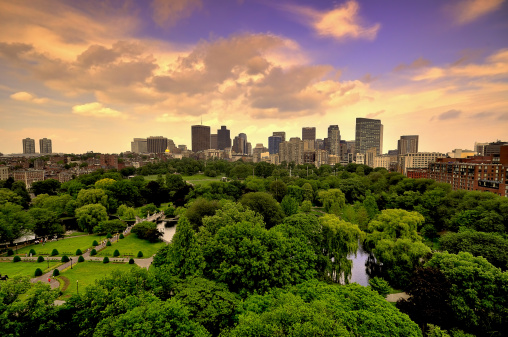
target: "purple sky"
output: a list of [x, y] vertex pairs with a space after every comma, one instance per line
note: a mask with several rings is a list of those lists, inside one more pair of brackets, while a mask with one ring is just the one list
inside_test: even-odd
[[301, 136], [301, 126], [316, 126], [318, 138], [324, 138], [329, 125], [338, 123], [343, 139], [354, 140], [355, 117], [380, 118], [384, 126], [384, 152], [395, 147], [400, 135], [420, 134], [420, 151], [447, 152], [455, 148], [472, 149], [475, 142], [508, 140], [508, 6], [505, 0], [401, 1], [248, 1], [203, 0], [145, 1], [0, 1], [0, 153], [20, 153], [22, 138], [52, 138], [54, 152], [119, 152], [129, 150], [131, 139], [161, 135], [190, 146], [190, 126], [202, 122], [215, 130], [226, 124], [233, 136], [245, 131], [251, 144], [265, 143], [273, 131], [286, 131], [288, 137]]

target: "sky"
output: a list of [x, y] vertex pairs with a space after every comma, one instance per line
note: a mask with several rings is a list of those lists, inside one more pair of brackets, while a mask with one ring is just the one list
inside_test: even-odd
[[210, 126], [213, 133], [225, 124], [233, 137], [243, 131], [254, 148], [257, 143], [265, 144], [274, 131], [286, 131], [286, 138], [301, 137], [301, 127], [316, 127], [318, 139], [326, 137], [328, 125], [339, 125], [342, 140], [355, 140], [355, 118], [379, 118], [384, 126], [384, 152], [395, 148], [401, 135], [419, 135], [419, 151], [447, 152], [457, 148], [473, 149], [475, 142], [508, 141], [508, 3], [504, 0], [348, 0], [344, 1], [306, 0], [188, 0], [114, 1], [0, 0], [0, 153], [22, 153], [22, 139], [29, 137], [36, 140], [46, 137], [52, 139], [53, 152], [74, 153], [94, 152], [117, 153], [129, 151], [132, 138], [164, 136], [191, 147], [191, 125], [201, 124]]

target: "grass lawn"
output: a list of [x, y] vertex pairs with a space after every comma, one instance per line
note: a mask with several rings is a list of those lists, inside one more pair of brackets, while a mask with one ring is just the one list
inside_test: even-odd
[[84, 261], [73, 266], [73, 269], [67, 269], [56, 278], [60, 281], [60, 290], [62, 290], [63, 294], [60, 298], [65, 299], [76, 293], [78, 285], [80, 292], [84, 292], [87, 285], [94, 284], [95, 280], [101, 279], [111, 274], [114, 270], [129, 271], [133, 268], [140, 268], [136, 265], [132, 265], [120, 263], [108, 263], [106, 264], [94, 262], [90, 262]]
[[36, 256], [40, 254], [51, 254], [53, 249], [58, 249], [59, 255], [57, 256], [68, 255], [74, 256], [76, 251], [78, 248], [82, 250], [82, 252], [91, 247], [94, 240], [100, 241], [101, 238], [105, 239], [104, 235], [100, 236], [96, 235], [90, 235], [86, 236], [73, 237], [64, 239], [60, 239], [56, 241], [47, 242], [43, 247], [42, 244], [36, 244], [19, 249], [18, 250], [17, 255], [23, 256], [27, 253], [33, 248], [36, 252]]
[[114, 250], [118, 249], [120, 253], [120, 257], [123, 257], [124, 254], [131, 254], [133, 258], [137, 258], [138, 251], [142, 251], [143, 255], [143, 258], [148, 258], [155, 254], [159, 249], [165, 245], [165, 242], [154, 243], [150, 243], [149, 241], [137, 238], [135, 234], [129, 234], [125, 238], [111, 244], [113, 245], [98, 252], [97, 256], [102, 257], [106, 256], [113, 257]]
[[40, 263], [36, 262], [15, 262], [17, 263], [12, 262], [0, 262], [0, 274], [7, 275], [11, 278], [15, 276], [26, 276], [35, 277], [34, 273], [37, 268], [40, 268], [44, 273], [62, 264], [60, 261], [50, 261], [49, 264], [50, 268], [48, 270], [48, 262], [46, 261]]
[[[222, 173], [215, 177], [210, 177], [206, 176], [203, 174], [198, 174], [190, 176], [182, 175], [183, 180], [195, 185], [206, 184], [208, 184], [214, 181], [221, 181], [222, 175], [223, 177]], [[157, 175], [149, 175], [143, 177], [147, 181], [152, 181], [157, 179]], [[165, 175], [163, 175], [164, 179]]]

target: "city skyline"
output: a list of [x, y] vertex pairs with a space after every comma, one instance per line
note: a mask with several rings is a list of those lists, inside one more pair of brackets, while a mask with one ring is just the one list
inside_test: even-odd
[[259, 142], [268, 147], [268, 138], [274, 131], [285, 130], [288, 139], [301, 136], [302, 127], [316, 127], [316, 139], [325, 139], [329, 125], [339, 125], [342, 140], [355, 140], [355, 118], [379, 118], [384, 126], [383, 151], [395, 149], [401, 135], [419, 135], [419, 151], [446, 152], [456, 148], [473, 150], [474, 142], [491, 142], [506, 138], [508, 127], [508, 22], [508, 3], [502, 0], [369, 2], [364, 0], [334, 2], [286, 1], [275, 4], [259, 1], [211, 1], [192, 0], [137, 2], [90, 2], [52, 1], [23, 2], [2, 0], [0, 4], [0, 72], [5, 75], [0, 78], [0, 153], [21, 153], [21, 139], [52, 139], [52, 152], [88, 152], [117, 153], [130, 150], [132, 138], [160, 135], [191, 148], [191, 125], [203, 124], [215, 131], [225, 124], [233, 136], [244, 132], [253, 146]]

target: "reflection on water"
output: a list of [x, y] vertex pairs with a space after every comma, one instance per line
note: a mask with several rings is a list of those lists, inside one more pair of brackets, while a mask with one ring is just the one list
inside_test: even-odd
[[170, 242], [175, 233], [176, 229], [176, 225], [172, 225], [171, 227], [165, 227], [163, 223], [159, 223], [157, 227], [159, 231], [161, 231], [163, 234], [162, 239], [167, 242]]
[[368, 286], [368, 280], [371, 278], [367, 270], [367, 266], [370, 266], [369, 269], [371, 268], [374, 261], [372, 256], [367, 252], [363, 248], [363, 246], [360, 241], [358, 250], [356, 256], [353, 254], [349, 255], [348, 258], [353, 261], [352, 270], [352, 275], [350, 280], [350, 284], [355, 282], [363, 286]]

